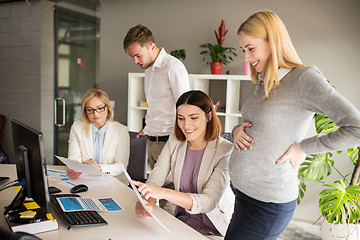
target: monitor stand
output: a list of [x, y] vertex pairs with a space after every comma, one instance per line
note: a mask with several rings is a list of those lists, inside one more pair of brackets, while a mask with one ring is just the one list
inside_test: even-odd
[[21, 187], [20, 191], [17, 194], [8, 207], [7, 206], [4, 212], [4, 215], [7, 215], [8, 213], [17, 212], [22, 209], [24, 203], [27, 195], [26, 188], [27, 187]]
[[22, 187], [9, 206], [5, 209], [4, 213], [6, 221], [7, 221], [9, 226], [13, 232], [19, 232], [17, 231], [26, 232], [32, 234], [54, 230], [58, 229], [58, 224], [56, 220], [49, 220], [45, 211], [44, 212], [41, 208], [31, 209], [32, 212], [35, 212], [34, 216], [29, 218], [25, 218], [21, 217], [21, 213], [29, 210], [24, 205], [26, 197], [26, 187]]
[[36, 213], [35, 217], [27, 219], [25, 218], [20, 218], [21, 215], [19, 213], [27, 210], [24, 204], [26, 197], [26, 187], [22, 187], [9, 206], [5, 209], [4, 214], [6, 219], [11, 222], [22, 224], [37, 222], [47, 219], [46, 214], [41, 208], [36, 209], [32, 209], [32, 211], [36, 212]]

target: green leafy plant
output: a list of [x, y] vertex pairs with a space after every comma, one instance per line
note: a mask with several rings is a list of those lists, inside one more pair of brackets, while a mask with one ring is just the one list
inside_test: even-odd
[[186, 56], [185, 49], [176, 49], [178, 50], [174, 50], [170, 52], [170, 56], [171, 55], [179, 59], [180, 60], [185, 60]]
[[359, 200], [360, 202], [360, 189], [358, 185], [351, 184], [347, 188], [343, 180], [338, 180], [333, 183], [327, 182], [323, 185], [331, 188], [323, 190], [319, 195], [319, 207], [322, 214], [326, 219], [330, 223], [340, 224], [353, 223], [357, 222], [360, 217]]
[[[330, 224], [336, 224], [357, 223], [360, 219], [360, 189], [359, 185], [360, 165], [360, 156], [359, 154], [360, 146], [348, 149], [347, 152], [351, 161], [355, 166], [351, 175], [351, 181], [346, 178], [351, 174], [343, 174], [334, 166], [334, 162], [332, 159], [333, 154], [329, 153], [315, 154], [307, 156], [305, 162], [300, 167], [298, 177], [300, 178], [298, 204], [303, 197], [306, 191], [306, 181], [316, 181], [321, 182], [335, 170], [340, 175], [341, 179], [337, 180], [333, 183], [329, 182], [325, 182], [323, 186], [328, 187], [319, 194], [319, 207], [322, 215]], [[314, 118], [316, 131], [319, 134], [327, 134], [340, 128], [330, 119], [326, 116], [321, 114], [315, 114]], [[336, 151], [340, 154], [343, 151]]]
[[210, 44], [212, 43], [207, 43], [205, 44], [201, 44], [200, 47], [203, 48], [208, 48], [208, 50], [205, 50], [200, 53], [202, 55], [208, 55], [211, 57], [207, 61], [205, 56], [203, 59], [205, 62], [206, 60], [208, 65], [211, 62], [221, 62], [226, 65], [227, 64], [231, 62], [229, 60], [233, 61], [233, 59], [231, 55], [237, 56], [235, 52], [232, 51], [236, 50], [235, 48], [221, 47], [223, 46], [217, 44], [215, 45]]
[[217, 40], [217, 44], [214, 45], [210, 43], [207, 43], [199, 45], [200, 48], [208, 49], [201, 52], [199, 53], [204, 56], [203, 61], [207, 61], [207, 65], [211, 62], [220, 62], [224, 64], [225, 65], [233, 61], [233, 56], [238, 56], [235, 52], [236, 49], [231, 47], [223, 47], [222, 44], [228, 31], [229, 30], [225, 30], [225, 25], [224, 20], [222, 20], [218, 30], [218, 34], [215, 29], [215, 35]]

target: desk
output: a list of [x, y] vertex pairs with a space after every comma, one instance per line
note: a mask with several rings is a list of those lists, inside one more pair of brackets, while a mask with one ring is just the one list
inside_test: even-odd
[[[170, 230], [170, 234], [165, 230], [152, 218], [141, 218], [136, 215], [134, 209], [137, 198], [134, 192], [124, 184], [117, 180], [108, 187], [100, 186], [90, 187], [88, 191], [80, 194], [83, 197], [92, 197], [96, 198], [107, 197], [111, 197], [120, 204], [124, 210], [117, 212], [100, 212], [101, 215], [109, 224], [104, 226], [73, 228], [69, 231], [56, 212], [54, 214], [59, 223], [59, 229], [54, 231], [37, 234], [38, 237], [45, 240], [60, 239], [80, 239], [97, 240], [101, 239], [108, 240], [124, 239], [129, 240], [133, 239], [137, 240], [141, 239], [148, 240], [152, 239], [161, 240], [189, 239], [193, 240], [200, 239], [208, 239], [159, 207], [154, 206], [154, 215]], [[7, 223], [3, 215], [3, 208], [9, 204], [16, 194], [13, 190], [13, 187], [0, 192], [0, 205], [1, 211], [0, 224], [7, 227]], [[10, 177], [10, 181], [16, 178], [15, 164], [0, 164], [0, 176], [6, 176]], [[63, 193], [69, 193], [69, 189], [55, 182], [49, 181], [49, 185], [59, 187]], [[65, 166], [48, 166], [49, 169], [60, 170], [65, 170]]]

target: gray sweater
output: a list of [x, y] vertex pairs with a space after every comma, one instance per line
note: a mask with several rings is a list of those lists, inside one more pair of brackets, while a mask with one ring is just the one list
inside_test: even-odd
[[[252, 96], [247, 100], [242, 109], [243, 121], [252, 123], [252, 127], [246, 128], [246, 133], [255, 140], [251, 149], [238, 151], [234, 148], [229, 164], [231, 182], [236, 188], [245, 194], [260, 201], [280, 203], [288, 202], [298, 198], [298, 187], [297, 170], [292, 167], [288, 160], [281, 165], [275, 165], [275, 161], [284, 154], [292, 144], [300, 142], [303, 150], [306, 154], [312, 154], [326, 152], [331, 152], [360, 145], [360, 112], [348, 101], [332, 88], [320, 71], [314, 66], [301, 66], [292, 70], [282, 79], [278, 88], [270, 92], [268, 101], [264, 99], [264, 92], [263, 85], [259, 85]], [[305, 135], [315, 113], [320, 113], [326, 115], [338, 125], [340, 129], [326, 135], [318, 135], [304, 139]]]

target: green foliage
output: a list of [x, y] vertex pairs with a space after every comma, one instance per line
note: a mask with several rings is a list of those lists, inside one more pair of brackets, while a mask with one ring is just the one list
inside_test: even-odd
[[301, 200], [304, 196], [306, 191], [306, 188], [305, 179], [300, 177], [299, 180], [300, 180], [298, 188], [299, 190], [299, 194], [297, 200], [297, 204], [299, 204]]
[[297, 203], [300, 204], [301, 200], [304, 196], [306, 191], [306, 184], [305, 180], [308, 181], [319, 181], [323, 180], [332, 173], [332, 167], [334, 166], [334, 162], [331, 158], [333, 153], [323, 153], [321, 154], [316, 154], [308, 155], [305, 160], [301, 165], [298, 172], [298, 177], [300, 181], [299, 186], [299, 193]]
[[333, 183], [328, 182], [323, 185], [332, 188], [330, 189], [326, 189], [322, 191], [319, 195], [319, 207], [322, 214], [326, 219], [330, 223], [341, 224], [352, 223], [356, 223], [360, 216], [359, 201], [360, 203], [360, 187], [356, 185], [351, 185], [346, 187], [344, 182], [342, 180], [338, 180]]
[[318, 181], [323, 180], [328, 176], [330, 175], [332, 171], [332, 167], [334, 166], [334, 161], [330, 158], [332, 157], [332, 153], [322, 153], [320, 154], [315, 154], [307, 156], [305, 162], [301, 164], [298, 175], [307, 180], [308, 181]]
[[[314, 154], [306, 157], [306, 160], [301, 165], [298, 174], [299, 180], [300, 178], [298, 204], [304, 196], [306, 189], [306, 181], [321, 181], [323, 180], [332, 173], [333, 167], [341, 177], [341, 180], [338, 180], [333, 183], [327, 182], [323, 186], [330, 187], [322, 191], [319, 195], [319, 207], [322, 214], [329, 223], [341, 224], [358, 222], [360, 217], [360, 210], [359, 206], [360, 200], [360, 187], [358, 185], [349, 185], [347, 188], [344, 181], [351, 183], [334, 167], [334, 162], [331, 158], [333, 153], [324, 153], [320, 154]], [[320, 114], [315, 114], [314, 116], [316, 132], [319, 134], [326, 134], [338, 130], [339, 128], [331, 119], [324, 115]], [[359, 155], [360, 146], [346, 150], [353, 164], [356, 165]], [[337, 153], [341, 153], [343, 151], [337, 151]]]
[[178, 50], [174, 50], [170, 52], [170, 56], [171, 55], [179, 59], [180, 60], [185, 60], [186, 56], [185, 49], [176, 49]]
[[358, 159], [359, 153], [359, 149], [360, 147], [357, 147], [349, 149], [348, 148], [347, 152], [350, 157], [350, 159], [355, 166]]
[[[214, 45], [210, 43], [205, 43], [207, 44], [202, 44], [198, 47], [203, 48], [208, 49], [201, 52], [200, 53], [201, 55], [205, 55], [203, 59], [203, 61], [207, 61], [207, 65], [210, 62], [221, 62], [225, 65], [229, 63], [230, 63], [230, 59], [232, 62], [233, 60], [232, 56], [237, 56], [237, 54], [233, 51], [237, 50], [234, 48], [224, 47], [218, 44]], [[206, 56], [210, 57], [210, 59], [206, 60]]]
[[320, 114], [315, 114], [314, 118], [316, 131], [319, 134], [327, 134], [333, 131], [335, 131], [339, 129], [339, 128], [331, 119], [324, 115]]

